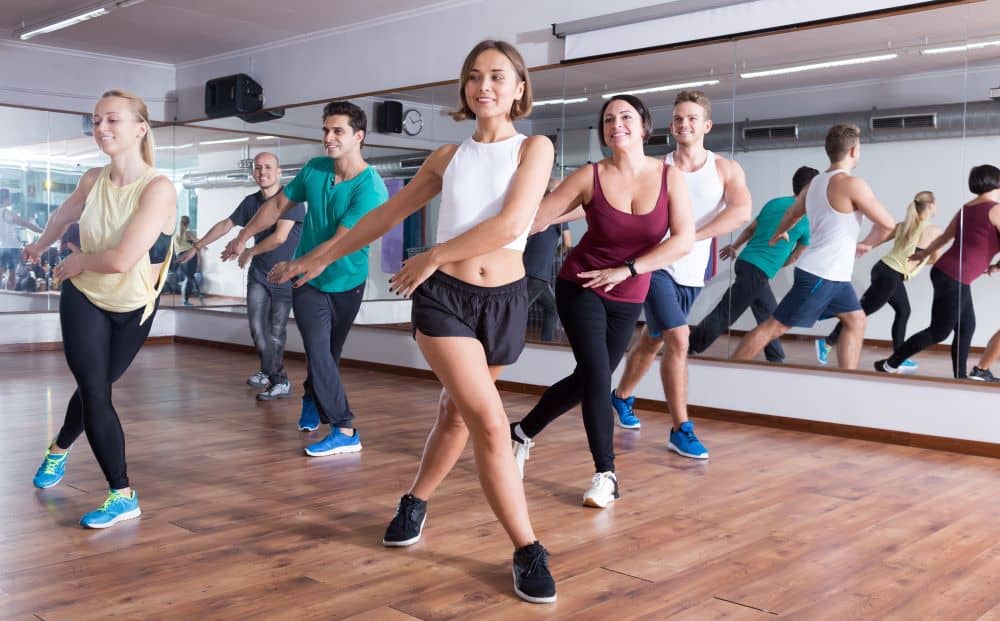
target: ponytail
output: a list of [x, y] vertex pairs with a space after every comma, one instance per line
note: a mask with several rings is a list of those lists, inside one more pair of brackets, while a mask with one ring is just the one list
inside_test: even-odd
[[906, 216], [901, 228], [900, 233], [903, 239], [909, 239], [915, 232], [923, 214], [931, 204], [935, 203], [936, 199], [931, 191], [922, 191], [918, 193], [907, 207]]

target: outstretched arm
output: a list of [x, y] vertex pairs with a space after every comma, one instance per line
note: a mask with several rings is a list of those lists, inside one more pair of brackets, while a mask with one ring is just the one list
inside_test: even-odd
[[750, 223], [732, 243], [720, 249], [719, 253], [720, 259], [732, 259], [736, 257], [738, 249], [746, 243], [747, 243], [757, 229], [758, 222], [755, 220]]
[[226, 218], [213, 225], [205, 235], [195, 241], [192, 248], [182, 254], [178, 258], [178, 262], [185, 263], [195, 256], [199, 250], [203, 249], [208, 245], [220, 238], [230, 231], [235, 225], [233, 221], [228, 218]]
[[223, 261], [238, 257], [245, 248], [248, 241], [255, 235], [269, 228], [275, 224], [283, 213], [292, 207], [295, 203], [287, 197], [283, 190], [279, 192], [264, 202], [255, 215], [227, 245], [221, 256]]
[[592, 174], [590, 165], [578, 169], [563, 181], [555, 190], [544, 197], [534, 219], [531, 229], [532, 233], [539, 232], [554, 224], [559, 224], [581, 218], [585, 215], [582, 205], [586, 191], [588, 190]]
[[49, 218], [45, 228], [38, 239], [24, 248], [24, 258], [31, 261], [38, 260], [42, 253], [58, 240], [72, 223], [79, 221], [86, 202], [86, 198], [101, 172], [101, 168], [95, 168], [87, 171], [81, 178], [75, 190], [59, 207]]

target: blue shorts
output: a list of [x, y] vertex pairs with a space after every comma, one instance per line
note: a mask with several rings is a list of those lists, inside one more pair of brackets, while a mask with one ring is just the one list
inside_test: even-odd
[[795, 268], [793, 286], [781, 301], [773, 315], [774, 319], [787, 327], [811, 327], [818, 321], [861, 309], [855, 290], [850, 282], [834, 281], [827, 280], [800, 269]]
[[664, 330], [669, 330], [687, 324], [688, 316], [693, 305], [702, 288], [679, 285], [665, 269], [652, 272], [649, 290], [644, 303], [644, 311], [648, 335], [654, 338], [659, 338]]

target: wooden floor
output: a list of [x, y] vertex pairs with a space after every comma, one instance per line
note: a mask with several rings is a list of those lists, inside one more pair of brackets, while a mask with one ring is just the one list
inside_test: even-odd
[[[0, 449], [5, 467], [0, 484], [0, 618], [81, 621], [91, 619], [503, 619], [732, 619], [1000, 619], [1000, 496], [995, 492], [1000, 465], [994, 460], [710, 421], [697, 423], [713, 457], [707, 463], [686, 459], [665, 451], [666, 416], [644, 411], [642, 432], [616, 432], [622, 498], [608, 510], [583, 509], [579, 501], [592, 473], [579, 415], [566, 415], [542, 435], [528, 462], [526, 488], [535, 529], [550, 552], [560, 600], [550, 606], [521, 603], [512, 593], [509, 565], [511, 546], [483, 500], [468, 451], [431, 503], [423, 541], [408, 549], [384, 549], [379, 540], [399, 496], [412, 480], [439, 390], [434, 382], [360, 370], [344, 372], [365, 448], [357, 455], [310, 459], [300, 448], [321, 435], [296, 432], [299, 399], [258, 405], [242, 381], [256, 366], [252, 355], [190, 345], [146, 346], [114, 393], [125, 424], [131, 480], [140, 495], [143, 517], [103, 531], [83, 531], [76, 520], [103, 500], [105, 483], [85, 441], [76, 444], [64, 482], [51, 490], [35, 491], [29, 483], [47, 442], [59, 427], [72, 382], [60, 352], [0, 355]], [[533, 404], [534, 396], [504, 393], [509, 413], [517, 418]], [[303, 363], [291, 362], [292, 379], [303, 379]]]

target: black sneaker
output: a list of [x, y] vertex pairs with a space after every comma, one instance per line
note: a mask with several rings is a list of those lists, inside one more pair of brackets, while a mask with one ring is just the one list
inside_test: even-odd
[[417, 498], [410, 493], [402, 496], [398, 505], [396, 514], [387, 528], [382, 541], [383, 545], [389, 547], [403, 547], [415, 544], [420, 540], [424, 523], [426, 519], [426, 511], [427, 505], [426, 501]]
[[1000, 379], [993, 375], [989, 369], [982, 369], [975, 365], [972, 370], [968, 375], [969, 380], [983, 381], [991, 383], [996, 383], [1000, 382]]
[[533, 603], [551, 603], [556, 601], [556, 586], [547, 564], [548, 553], [538, 541], [518, 549], [514, 552], [512, 568], [515, 592], [521, 599]]
[[888, 359], [878, 360], [879, 361], [874, 362], [874, 367], [875, 371], [882, 373], [896, 374], [900, 372], [898, 368], [893, 368], [888, 365]]

